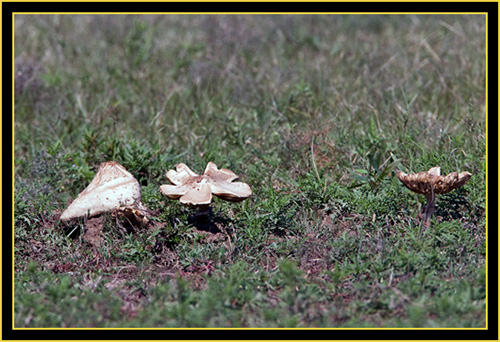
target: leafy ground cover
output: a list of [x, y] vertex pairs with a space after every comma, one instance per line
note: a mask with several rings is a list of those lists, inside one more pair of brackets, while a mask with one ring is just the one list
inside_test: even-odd
[[[15, 204], [14, 241], [15, 327], [484, 327], [486, 294], [486, 200], [485, 17], [480, 15], [128, 15], [15, 15]], [[123, 231], [111, 213], [65, 225], [58, 220], [61, 213], [93, 177], [101, 161], [117, 160], [141, 182], [144, 205], [153, 213], [146, 228]], [[166, 183], [165, 172], [181, 162], [200, 173], [209, 161], [232, 170], [253, 188], [254, 196], [239, 204], [229, 204], [216, 199], [208, 227], [197, 224], [192, 211], [161, 195], [157, 187]], [[417, 218], [426, 199], [403, 188], [393, 171], [418, 172], [440, 165], [444, 173], [466, 170], [474, 174], [466, 186], [437, 198], [437, 210], [426, 230]]]

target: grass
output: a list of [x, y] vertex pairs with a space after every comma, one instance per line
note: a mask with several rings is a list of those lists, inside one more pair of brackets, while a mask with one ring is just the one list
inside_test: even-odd
[[[370, 15], [356, 16], [298, 15], [250, 16], [228, 15], [115, 15], [15, 15], [15, 212], [14, 235], [15, 327], [486, 327], [486, 236], [485, 17], [477, 15]], [[57, 219], [68, 204], [91, 181], [101, 161], [117, 160], [141, 182], [143, 203], [155, 213], [148, 227], [124, 234], [109, 213], [96, 219], [103, 232], [98, 243], [91, 243], [84, 220], [65, 226]], [[157, 187], [166, 183], [165, 172], [181, 162], [201, 173], [209, 160], [234, 172], [253, 189], [255, 195], [238, 205], [215, 200], [212, 221], [217, 229], [203, 230], [189, 217], [194, 213], [161, 195]], [[469, 171], [474, 175], [464, 187], [438, 197], [431, 226], [425, 231], [417, 217], [426, 199], [405, 189], [392, 171], [418, 172], [440, 165], [443, 173]]]

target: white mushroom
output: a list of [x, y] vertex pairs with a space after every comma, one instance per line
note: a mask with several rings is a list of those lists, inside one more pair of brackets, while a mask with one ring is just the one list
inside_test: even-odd
[[121, 165], [114, 161], [102, 163], [101, 164], [97, 173], [92, 181], [78, 196], [62, 214], [60, 220], [67, 221], [79, 217], [92, 216], [125, 207], [140, 203], [141, 199], [141, 193], [140, 186], [135, 177], [131, 174]]
[[238, 202], [242, 201], [252, 195], [252, 190], [248, 184], [240, 182], [233, 182], [239, 178], [235, 173], [227, 169], [218, 169], [214, 162], [209, 162], [202, 176], [197, 174], [182, 163], [177, 165], [175, 170], [169, 170], [166, 174], [167, 179], [173, 184], [161, 185], [160, 188], [161, 193], [172, 199], [178, 199], [181, 203], [193, 208], [195, 207], [205, 211], [209, 206], [212, 200], [212, 194], [227, 201]]
[[427, 223], [434, 212], [435, 208], [435, 195], [448, 193], [457, 188], [462, 186], [471, 178], [472, 174], [468, 172], [456, 173], [458, 172], [453, 172], [445, 176], [440, 175], [440, 167], [433, 167], [427, 171], [414, 174], [407, 174], [397, 170], [397, 176], [404, 186], [416, 193], [423, 194], [426, 196], [427, 202], [424, 213], [425, 213], [425, 217], [424, 221]]

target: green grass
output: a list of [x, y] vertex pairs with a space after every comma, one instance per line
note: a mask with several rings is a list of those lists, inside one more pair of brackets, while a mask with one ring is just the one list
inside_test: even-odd
[[[277, 15], [273, 16], [215, 15], [127, 16], [15, 15], [16, 94], [15, 101], [15, 221], [14, 225], [15, 327], [485, 327], [486, 315], [486, 234], [485, 17], [477, 15], [408, 16], [392, 15], [337, 16]], [[150, 226], [130, 234], [122, 232], [111, 215], [102, 215], [103, 236], [99, 247], [88, 243], [83, 220], [66, 227], [57, 218], [93, 177], [101, 161], [117, 160], [141, 182], [143, 203], [155, 213]], [[192, 211], [161, 195], [157, 187], [166, 183], [165, 172], [181, 161], [200, 174], [210, 160], [233, 171], [253, 188], [254, 196], [236, 205], [214, 199], [212, 222], [218, 229], [209, 233], [192, 222]], [[420, 172], [439, 165], [443, 173], [468, 171], [474, 174], [466, 186], [437, 198], [437, 209], [426, 231], [417, 217], [426, 199], [405, 189], [392, 171]]]

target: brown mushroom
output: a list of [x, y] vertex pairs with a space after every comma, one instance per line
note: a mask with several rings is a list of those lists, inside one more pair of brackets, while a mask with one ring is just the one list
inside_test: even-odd
[[61, 215], [60, 220], [65, 221], [80, 217], [91, 217], [105, 212], [119, 210], [128, 208], [145, 212], [145, 208], [141, 205], [141, 191], [140, 186], [136, 178], [121, 165], [114, 161], [101, 163], [97, 173], [91, 182], [78, 196]]
[[214, 162], [209, 162], [203, 174], [199, 175], [195, 173], [186, 165], [181, 163], [176, 166], [176, 170], [169, 170], [166, 174], [167, 179], [173, 184], [160, 185], [160, 192], [171, 199], [179, 199], [179, 202], [192, 208], [198, 208], [200, 213], [208, 210], [212, 201], [212, 194], [224, 200], [235, 202], [240, 202], [252, 195], [252, 190], [248, 184], [241, 182], [233, 182], [239, 178], [234, 172], [227, 169], [218, 169]]
[[402, 182], [405, 187], [416, 193], [422, 194], [426, 196], [427, 202], [424, 212], [425, 215], [424, 222], [428, 224], [430, 217], [435, 211], [435, 197], [439, 194], [444, 194], [464, 185], [470, 178], [472, 174], [468, 172], [456, 173], [458, 172], [453, 172], [445, 176], [440, 175], [440, 167], [433, 167], [427, 171], [414, 174], [408, 174], [396, 170], [398, 179]]

